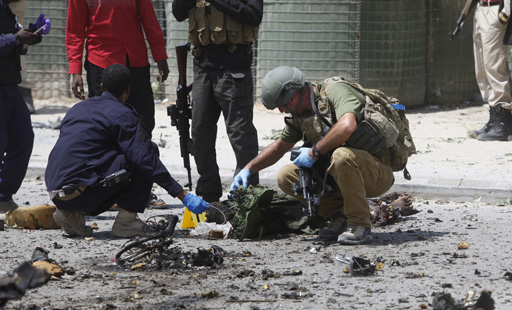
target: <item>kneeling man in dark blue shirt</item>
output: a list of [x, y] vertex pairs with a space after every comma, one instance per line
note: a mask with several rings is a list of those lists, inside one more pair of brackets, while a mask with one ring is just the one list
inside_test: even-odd
[[[174, 197], [178, 197], [191, 212], [199, 214], [209, 208], [207, 202], [183, 189], [171, 175], [160, 160], [157, 145], [151, 141], [149, 135], [134, 109], [125, 103], [130, 91], [130, 72], [124, 65], [114, 64], [105, 69], [102, 78], [102, 95], [78, 103], [69, 110], [62, 122], [59, 137], [49, 157], [45, 175], [46, 184], [50, 197], [57, 207], [54, 218], [68, 235], [91, 236], [92, 228], [85, 225], [84, 215], [96, 215], [108, 210], [116, 202], [120, 209], [112, 228], [112, 234], [121, 237], [129, 237], [144, 234], [144, 222], [137, 218], [137, 213], [143, 213], [154, 181]], [[116, 175], [109, 181], [111, 174]]]

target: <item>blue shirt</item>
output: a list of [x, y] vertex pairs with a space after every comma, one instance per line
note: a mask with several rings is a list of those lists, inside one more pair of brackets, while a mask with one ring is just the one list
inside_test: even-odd
[[62, 122], [59, 138], [50, 154], [45, 174], [46, 187], [48, 191], [59, 190], [65, 185], [72, 184], [90, 186], [96, 184], [106, 176], [122, 168], [124, 163], [131, 169], [136, 169], [166, 190], [174, 198], [183, 188], [170, 174], [159, 158], [158, 146], [150, 140], [148, 133], [140, 121], [135, 111], [128, 105], [122, 103], [109, 92], [104, 92], [101, 96], [93, 97], [74, 105], [67, 113]]

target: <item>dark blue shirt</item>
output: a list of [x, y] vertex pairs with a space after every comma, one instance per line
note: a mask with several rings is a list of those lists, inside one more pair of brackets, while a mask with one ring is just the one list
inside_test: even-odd
[[90, 186], [96, 184], [104, 177], [123, 167], [119, 167], [120, 157], [131, 169], [136, 169], [166, 190], [171, 196], [176, 197], [183, 187], [172, 177], [159, 158], [159, 153], [157, 145], [151, 141], [147, 132], [140, 121], [135, 111], [129, 106], [122, 103], [109, 92], [104, 92], [101, 96], [91, 98], [76, 104], [67, 113], [62, 122], [59, 138], [50, 154], [45, 174], [46, 187], [48, 191], [59, 190], [65, 185], [72, 184]]
[[0, 0], [0, 83], [0, 96], [7, 97], [17, 96], [18, 88], [16, 85], [21, 82], [20, 50], [15, 35], [19, 30], [18, 24], [15, 16], [10, 9], [8, 5], [11, 0]]

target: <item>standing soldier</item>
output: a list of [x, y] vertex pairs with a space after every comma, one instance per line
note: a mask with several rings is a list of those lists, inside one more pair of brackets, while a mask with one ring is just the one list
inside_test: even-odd
[[477, 139], [483, 141], [506, 141], [512, 130], [512, 97], [510, 93], [509, 76], [509, 71], [507, 67], [507, 56], [508, 46], [503, 44], [506, 27], [501, 21], [499, 17], [500, 9], [500, 0], [467, 0], [466, 4], [458, 21], [456, 30], [451, 35], [452, 39], [460, 30], [460, 28], [472, 9], [476, 7], [473, 23], [473, 45], [475, 64], [475, 71], [476, 79], [483, 100], [489, 103], [489, 120], [482, 128], [473, 132]]
[[[189, 42], [193, 45], [194, 65], [192, 123], [193, 152], [199, 175], [195, 193], [209, 202], [218, 201], [222, 195], [222, 185], [216, 160], [216, 149], [217, 123], [221, 113], [224, 117], [227, 133], [236, 157], [235, 176], [258, 152], [257, 132], [253, 124], [253, 83], [251, 71], [253, 41], [257, 38], [258, 27], [261, 22], [263, 13], [263, 0], [173, 0], [173, 13], [178, 21], [189, 20]], [[250, 184], [255, 185], [259, 183], [258, 174], [253, 174], [249, 180]]]

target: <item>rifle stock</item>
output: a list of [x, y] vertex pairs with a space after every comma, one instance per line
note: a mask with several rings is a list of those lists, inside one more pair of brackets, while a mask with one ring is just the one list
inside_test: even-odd
[[180, 153], [184, 163], [184, 167], [187, 169], [188, 183], [184, 185], [192, 191], [192, 182], [191, 175], [190, 158], [192, 147], [192, 142], [189, 131], [190, 127], [191, 112], [190, 99], [189, 94], [192, 89], [192, 85], [187, 86], [186, 81], [187, 54], [190, 48], [190, 44], [175, 46], [177, 59], [179, 78], [178, 80], [176, 104], [170, 105], [167, 109], [168, 114], [171, 118], [171, 125], [176, 127], [179, 133], [180, 149]]

